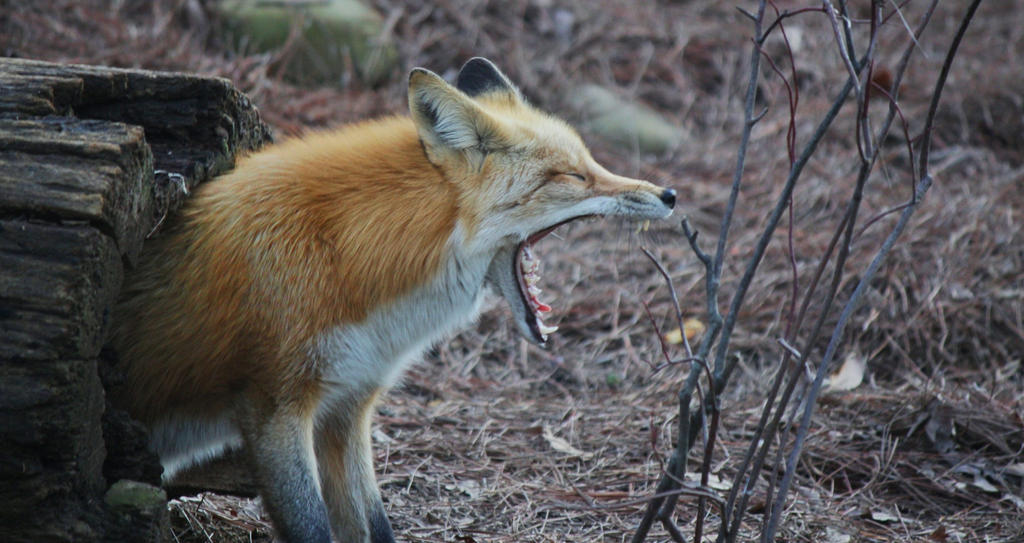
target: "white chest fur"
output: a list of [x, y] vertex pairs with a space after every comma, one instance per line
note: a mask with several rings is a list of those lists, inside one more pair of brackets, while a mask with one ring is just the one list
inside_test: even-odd
[[331, 395], [393, 387], [407, 366], [431, 345], [470, 323], [478, 314], [482, 303], [484, 280], [490, 260], [482, 256], [469, 257], [452, 250], [437, 276], [422, 286], [389, 304], [376, 309], [363, 322], [340, 326], [321, 335], [314, 346], [314, 356], [323, 364], [322, 379], [329, 384]]

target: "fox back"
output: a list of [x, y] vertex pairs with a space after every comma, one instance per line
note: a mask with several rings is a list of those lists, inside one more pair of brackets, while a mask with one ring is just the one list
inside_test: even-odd
[[319, 541], [390, 542], [393, 537], [374, 478], [369, 433], [375, 401], [425, 348], [470, 322], [478, 313], [485, 290], [494, 290], [508, 302], [516, 326], [528, 340], [542, 344], [555, 329], [541, 320], [548, 307], [536, 297], [537, 266], [529, 247], [560, 224], [582, 217], [614, 215], [639, 220], [667, 217], [675, 203], [674, 191], [612, 174], [594, 161], [579, 137], [568, 125], [531, 107], [495, 65], [479, 57], [465, 64], [454, 87], [427, 70], [413, 69], [409, 79], [410, 116], [369, 121], [276, 144], [239, 161], [233, 171], [201, 186], [164, 233], [146, 245], [139, 266], [129, 277], [116, 318], [114, 339], [125, 381], [115, 400], [150, 428], [152, 448], [160, 455], [166, 477], [233, 447], [244, 447], [279, 535], [288, 542]]

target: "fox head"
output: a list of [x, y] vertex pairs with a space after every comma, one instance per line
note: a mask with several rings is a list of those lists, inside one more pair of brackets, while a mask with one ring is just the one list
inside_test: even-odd
[[643, 181], [613, 174], [595, 161], [577, 133], [564, 122], [530, 106], [504, 74], [488, 60], [474, 57], [462, 67], [454, 87], [429, 70], [417, 68], [410, 73], [408, 94], [411, 115], [428, 159], [457, 190], [459, 210], [458, 228], [465, 237], [463, 246], [491, 257], [487, 279], [509, 303], [521, 334], [541, 345], [556, 328], [544, 325], [540, 314], [550, 309], [536, 297], [537, 263], [532, 258], [531, 245], [558, 226], [578, 218], [600, 216], [619, 216], [634, 220], [662, 219], [671, 215], [675, 202], [675, 191]]

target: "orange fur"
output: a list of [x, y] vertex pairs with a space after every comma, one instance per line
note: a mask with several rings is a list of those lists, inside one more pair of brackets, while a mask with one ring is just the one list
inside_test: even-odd
[[295, 358], [315, 334], [336, 325], [363, 320], [371, 308], [389, 303], [435, 274], [457, 216], [456, 191], [425, 158], [411, 120], [397, 117], [289, 141], [241, 161], [233, 172], [201, 187], [171, 230], [146, 246], [141, 268], [136, 271], [118, 319], [135, 323], [130, 337], [121, 337], [121, 357], [147, 360], [146, 365], [130, 365], [126, 390], [146, 390], [158, 396], [134, 396], [132, 412], [148, 423], [171, 409], [195, 404], [216, 411], [244, 378], [277, 397], [301, 396], [308, 391], [285, 392], [279, 389], [315, 376], [315, 368], [295, 367]]

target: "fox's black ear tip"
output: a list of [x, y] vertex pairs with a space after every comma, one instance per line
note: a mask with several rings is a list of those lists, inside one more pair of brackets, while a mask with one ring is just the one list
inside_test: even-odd
[[512, 85], [496, 65], [486, 58], [480, 57], [473, 57], [466, 62], [459, 72], [456, 84], [457, 88], [470, 96], [476, 96], [496, 91], [515, 92]]
[[473, 57], [466, 61], [461, 69], [463, 70], [467, 68], [481, 67], [494, 68], [496, 67], [493, 62], [486, 58], [477, 56], [479, 57]]

